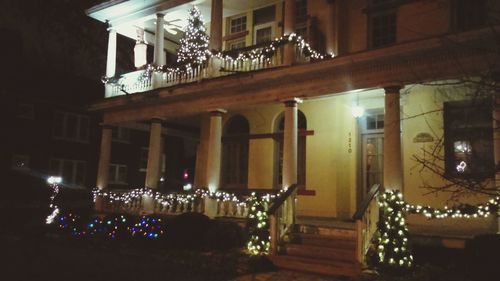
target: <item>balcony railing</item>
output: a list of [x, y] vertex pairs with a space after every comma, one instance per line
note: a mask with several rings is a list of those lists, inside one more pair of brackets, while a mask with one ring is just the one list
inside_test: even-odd
[[105, 97], [111, 97], [144, 92], [160, 88], [170, 87], [176, 85], [200, 81], [201, 80], [237, 74], [238, 73], [255, 71], [282, 66], [283, 64], [283, 49], [285, 45], [292, 45], [295, 57], [294, 59], [295, 63], [307, 63], [316, 58], [316, 60], [326, 58], [312, 49], [301, 37], [291, 34], [275, 40], [266, 45], [260, 44], [244, 50], [240, 50], [237, 56], [231, 51], [212, 55], [203, 65], [199, 65], [195, 67], [189, 67], [183, 66], [174, 68], [149, 66], [144, 70], [140, 70], [124, 74], [118, 77], [106, 78]]

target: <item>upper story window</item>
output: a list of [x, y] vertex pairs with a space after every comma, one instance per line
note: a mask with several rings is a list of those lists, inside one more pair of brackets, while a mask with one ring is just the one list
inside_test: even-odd
[[307, 7], [307, 0], [296, 0], [296, 22], [299, 23], [307, 21], [307, 16], [308, 12]]
[[396, 11], [384, 11], [382, 12], [370, 12], [369, 17], [369, 43], [371, 48], [375, 48], [384, 46], [396, 43], [397, 22], [397, 18]]
[[84, 161], [63, 159], [52, 159], [50, 162], [50, 167], [51, 175], [59, 176], [62, 177], [64, 184], [72, 184], [82, 186], [84, 186], [85, 182], [86, 170], [86, 162]]
[[89, 138], [89, 117], [84, 115], [74, 113], [66, 112], [56, 112], [55, 116], [54, 129], [54, 137], [60, 139], [88, 142]]
[[272, 41], [273, 35], [273, 29], [271, 25], [269, 24], [265, 24], [267, 25], [256, 26], [254, 32], [255, 44], [259, 44]]
[[445, 155], [445, 168], [446, 174], [459, 177], [482, 178], [489, 177], [494, 174], [493, 144], [492, 115], [492, 106], [490, 101], [480, 100], [474, 100], [472, 101], [462, 101], [448, 102], [444, 103], [444, 133]]
[[253, 44], [259, 44], [271, 41], [274, 36], [274, 31], [273, 27], [275, 19], [276, 8], [274, 4], [260, 9], [255, 10], [253, 13], [253, 25], [254, 29], [253, 36]]
[[114, 127], [112, 130], [112, 139], [113, 141], [124, 142], [130, 142], [130, 129], [121, 127]]
[[246, 16], [237, 16], [239, 17], [235, 17], [230, 20], [230, 34], [241, 32], [247, 30], [247, 20]]
[[30, 119], [34, 119], [34, 106], [33, 104], [21, 103], [19, 104], [17, 104], [17, 106], [16, 111], [17, 109], [16, 116], [17, 118]]
[[455, 0], [453, 1], [454, 17], [453, 15], [455, 29], [458, 31], [464, 31], [482, 27], [486, 24], [487, 15], [486, 10], [486, 0]]

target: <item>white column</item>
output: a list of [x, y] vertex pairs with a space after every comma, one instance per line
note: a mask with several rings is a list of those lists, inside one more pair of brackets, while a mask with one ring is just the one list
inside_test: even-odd
[[116, 68], [116, 59], [117, 39], [117, 35], [116, 30], [111, 27], [108, 28], [109, 32], [108, 45], [107, 56], [106, 73], [106, 77], [111, 77], [115, 76]]
[[148, 155], [148, 159], [146, 175], [146, 180], [145, 185], [149, 188], [157, 188], [160, 179], [161, 163], [161, 152], [162, 146], [161, 144], [162, 120], [158, 119], [154, 119], [151, 121], [150, 134], [149, 146]]
[[[99, 160], [98, 164], [97, 179], [96, 185], [99, 190], [107, 189], [109, 178], [109, 168], [111, 152], [112, 132], [112, 127], [108, 126], [103, 126], [102, 129], [101, 142]], [[95, 209], [102, 210], [102, 198], [98, 197], [95, 203]]]
[[222, 31], [223, 9], [223, 0], [212, 0], [211, 11], [210, 34], [209, 50], [215, 50], [222, 51]]
[[213, 192], [219, 189], [220, 181], [221, 143], [222, 119], [222, 115], [226, 112], [223, 110], [217, 110], [210, 113], [210, 126], [208, 140], [207, 163], [207, 176], [206, 178], [209, 190]]
[[400, 119], [400, 92], [401, 86], [390, 86], [385, 88], [385, 111], [384, 124], [383, 169], [383, 177], [384, 187], [387, 189], [403, 190], [403, 172], [402, 165], [401, 142]]
[[147, 46], [144, 41], [144, 30], [140, 28], [137, 28], [137, 35], [136, 44], [134, 48], [134, 64], [137, 69], [139, 69], [143, 67], [147, 64]]
[[164, 50], [164, 15], [159, 13], [158, 15], [157, 13], [156, 24], [155, 42], [154, 53], [154, 59], [153, 63], [156, 65], [165, 65], [166, 63], [165, 55]]
[[[290, 34], [295, 32], [295, 13], [296, 5], [295, 0], [285, 0], [284, 23], [284, 34]], [[284, 46], [283, 63], [285, 65], [289, 65], [293, 64], [295, 55], [294, 52], [294, 48], [292, 44], [287, 44]]]
[[102, 130], [100, 152], [98, 167], [97, 182], [96, 186], [100, 189], [105, 189], [108, 185], [109, 172], [109, 168], [111, 152], [112, 128], [111, 126], [106, 126], [106, 125], [102, 127]]
[[284, 129], [283, 152], [282, 187], [285, 188], [297, 183], [297, 154], [298, 132], [298, 116], [297, 101], [295, 100], [285, 101], [285, 109], [284, 116], [285, 120]]

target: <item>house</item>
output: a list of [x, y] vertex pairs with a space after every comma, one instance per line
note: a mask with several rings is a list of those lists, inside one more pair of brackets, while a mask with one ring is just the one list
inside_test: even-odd
[[[108, 189], [109, 156], [113, 149], [112, 126], [132, 127], [139, 123], [149, 123], [148, 156], [144, 187], [156, 189], [160, 181], [161, 152], [166, 149], [161, 134], [167, 123], [199, 129], [193, 185], [211, 190], [276, 189], [298, 184], [296, 214], [300, 218], [321, 221], [347, 221], [360, 208], [375, 184], [380, 184], [386, 188], [401, 190], [406, 202], [442, 207], [450, 203], [448, 184], [456, 179], [471, 179], [493, 188], [500, 149], [494, 120], [496, 100], [477, 88], [486, 79], [498, 79], [498, 27], [492, 14], [499, 7], [496, 1], [437, 0], [433, 1], [361, 0], [323, 0], [247, 1], [232, 0], [192, 1], [107, 1], [87, 10], [88, 15], [109, 25], [109, 38], [105, 96], [91, 106], [91, 110], [103, 115], [97, 188]], [[222, 55], [210, 57], [206, 65], [184, 73], [175, 71], [176, 62], [169, 59], [176, 53], [189, 10], [196, 3], [205, 20], [210, 39], [210, 49]], [[460, 219], [433, 221], [410, 215], [408, 224], [414, 233], [458, 237], [497, 232], [498, 226], [495, 218], [471, 220]], [[137, 71], [129, 73], [115, 73], [116, 33], [137, 41], [134, 51]], [[474, 204], [487, 200], [487, 196], [470, 195], [460, 198], [461, 202]], [[282, 43], [268, 56], [252, 56], [252, 52], [269, 51], [275, 38]], [[146, 49], [153, 46], [154, 60], [146, 61]], [[246, 54], [246, 59], [237, 59], [238, 54]], [[172, 70], [160, 67], [173, 65]]]

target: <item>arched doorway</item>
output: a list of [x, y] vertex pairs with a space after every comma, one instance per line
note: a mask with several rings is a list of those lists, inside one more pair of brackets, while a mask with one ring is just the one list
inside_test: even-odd
[[241, 115], [235, 115], [228, 120], [224, 129], [222, 152], [222, 187], [230, 189], [240, 189], [247, 188], [248, 180], [248, 163], [249, 137], [250, 129], [248, 120]]

